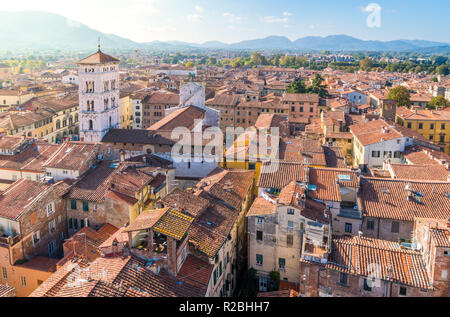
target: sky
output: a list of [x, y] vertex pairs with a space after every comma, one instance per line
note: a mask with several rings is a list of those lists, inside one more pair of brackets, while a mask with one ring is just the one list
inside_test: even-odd
[[56, 13], [105, 33], [109, 33], [128, 38], [138, 42], [165, 41], [180, 41], [200, 43], [217, 40], [227, 43], [231, 43], [274, 35], [285, 36], [292, 40], [307, 36], [322, 36], [344, 34], [367, 40], [380, 40], [385, 41], [401, 39], [416, 39], [437, 41], [450, 43], [450, 0], [391, 0], [372, 2], [373, 0], [242, 0], [38, 0], [18, 0], [8, 1], [2, 0], [0, 11], [42, 11]]

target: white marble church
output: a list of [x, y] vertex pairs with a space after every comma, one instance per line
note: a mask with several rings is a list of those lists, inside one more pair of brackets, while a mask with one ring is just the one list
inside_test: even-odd
[[119, 60], [101, 52], [99, 45], [98, 51], [82, 60], [78, 62], [79, 96], [80, 141], [93, 142], [100, 142], [110, 129], [119, 128]]

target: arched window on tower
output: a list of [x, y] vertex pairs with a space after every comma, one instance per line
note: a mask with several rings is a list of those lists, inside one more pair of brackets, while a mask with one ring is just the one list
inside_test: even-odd
[[112, 119], [110, 115], [109, 120], [109, 126], [111, 129], [112, 125]]
[[89, 130], [92, 131], [93, 129], [93, 121], [91, 120], [89, 120]]
[[105, 110], [108, 109], [109, 101], [109, 99], [107, 98], [105, 99], [104, 100], [104, 106]]

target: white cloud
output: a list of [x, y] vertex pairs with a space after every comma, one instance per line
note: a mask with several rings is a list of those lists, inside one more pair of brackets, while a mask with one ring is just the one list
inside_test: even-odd
[[285, 24], [289, 22], [289, 19], [286, 17], [282, 18], [284, 17], [269, 16], [268, 16], [261, 18], [261, 22], [266, 23], [283, 23]]
[[203, 13], [204, 12], [204, 8], [198, 5], [196, 7], [195, 5], [195, 10], [199, 13]]
[[284, 13], [283, 11], [283, 16], [288, 17], [288, 16], [292, 16], [293, 14], [289, 12], [285, 11]]
[[199, 22], [203, 20], [203, 17], [201, 15], [197, 14], [192, 14], [187, 16], [188, 21], [193, 22]]
[[224, 12], [223, 17], [226, 18], [229, 23], [238, 23], [242, 21], [242, 17], [237, 16], [231, 13], [225, 13]]

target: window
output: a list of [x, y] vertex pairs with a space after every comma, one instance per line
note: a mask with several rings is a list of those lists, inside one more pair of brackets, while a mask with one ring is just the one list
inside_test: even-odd
[[420, 130], [423, 129], [423, 123], [419, 123], [419, 128]]
[[345, 226], [345, 232], [348, 233], [352, 233], [352, 224], [350, 223], [346, 223]]
[[262, 224], [264, 219], [265, 218], [259, 217], [257, 217], [257, 224]]
[[375, 221], [373, 220], [368, 220], [367, 223], [367, 230], [369, 230], [373, 231], [375, 226]]
[[405, 287], [400, 287], [399, 291], [399, 295], [404, 296], [408, 295], [407, 294], [407, 288]]
[[394, 158], [398, 158], [397, 159], [401, 158], [401, 152], [399, 151], [395, 151], [394, 154]]
[[287, 212], [289, 216], [290, 215], [294, 215], [295, 214], [295, 210], [291, 208], [288, 208]]
[[433, 130], [434, 130], [434, 126], [435, 128], [434, 124], [430, 124], [430, 129]]
[[23, 276], [21, 276], [21, 283], [23, 287], [26, 287], [26, 278]]
[[446, 125], [444, 124], [446, 123], [442, 123], [441, 126], [441, 130], [445, 130]]
[[46, 208], [47, 212], [47, 217], [48, 217], [54, 213], [54, 202], [53, 202], [49, 204], [48, 204]]
[[399, 222], [395, 221], [392, 222], [391, 231], [393, 233], [399, 233], [399, 224], [400, 226]]
[[82, 219], [80, 221], [80, 228], [84, 228], [85, 226], [85, 221], [86, 220]]
[[54, 218], [53, 220], [48, 223], [49, 231], [51, 233], [55, 231], [56, 229], [56, 222]]
[[263, 232], [261, 231], [257, 231], [256, 235], [257, 241], [262, 241], [263, 239]]
[[287, 246], [292, 246], [293, 244], [293, 235], [289, 235], [288, 233], [287, 238]]
[[430, 135], [429, 138], [430, 141], [433, 141], [434, 139], [434, 135]]
[[347, 285], [348, 283], [348, 275], [345, 273], [340, 273], [340, 284]]
[[294, 222], [292, 221], [288, 221], [288, 229], [294, 229]]
[[407, 123], [407, 128], [411, 129], [412, 127], [412, 123], [410, 122]]
[[222, 276], [222, 260], [219, 264], [219, 277]]
[[2, 271], [3, 279], [5, 279], [6, 281], [7, 277], [7, 271], [6, 267], [2, 267]]
[[279, 258], [279, 266], [280, 270], [285, 270], [286, 266], [286, 260], [283, 258]]
[[372, 291], [372, 287], [370, 286], [372, 285], [371, 282], [369, 286], [369, 281], [366, 279], [364, 279], [364, 290], [366, 291], [370, 291], [368, 292]]
[[372, 151], [372, 157], [375, 158], [379, 158], [381, 153], [380, 151]]
[[88, 210], [89, 212], [89, 203], [87, 202], [83, 202], [83, 211], [87, 212]]
[[71, 208], [72, 210], [76, 210], [77, 208], [77, 201], [75, 200], [71, 200]]
[[258, 266], [262, 266], [263, 264], [263, 255], [257, 254], [256, 255], [256, 263]]
[[72, 229], [73, 227], [73, 219], [71, 218], [70, 217], [68, 221], [69, 225], [69, 229]]
[[303, 112], [303, 107], [300, 107], [300, 112]]
[[441, 272], [441, 276], [442, 280], [447, 280], [448, 278], [448, 270], [442, 270]]
[[78, 230], [78, 219], [73, 219], [73, 226], [74, 230]]
[[33, 246], [34, 246], [39, 243], [40, 239], [40, 231], [35, 231], [37, 232], [34, 232], [32, 236], [32, 240]]
[[248, 169], [251, 170], [256, 170], [256, 166], [255, 163], [249, 163], [248, 165]]

